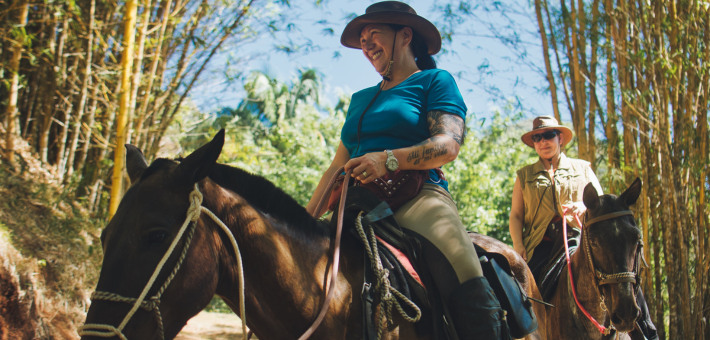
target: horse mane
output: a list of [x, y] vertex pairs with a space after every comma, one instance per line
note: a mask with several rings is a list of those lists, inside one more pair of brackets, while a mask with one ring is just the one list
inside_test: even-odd
[[292, 226], [309, 235], [329, 237], [330, 233], [327, 223], [319, 222], [308, 213], [305, 208], [289, 195], [264, 177], [250, 173], [239, 168], [217, 163], [212, 168], [208, 177], [220, 186], [230, 190], [247, 200], [248, 203], [265, 214], [276, 218]]
[[[298, 228], [307, 235], [312, 236], [330, 237], [330, 230], [327, 223], [320, 222], [315, 219], [294, 199], [267, 179], [261, 176], [253, 174], [238, 168], [222, 164], [216, 163], [211, 170], [208, 177], [220, 186], [232, 191], [242, 197], [253, 207], [265, 214], [271, 216], [292, 226]], [[174, 160], [163, 158], [158, 158], [147, 168], [142, 173], [140, 179], [144, 180], [170, 164], [180, 162], [182, 158]]]

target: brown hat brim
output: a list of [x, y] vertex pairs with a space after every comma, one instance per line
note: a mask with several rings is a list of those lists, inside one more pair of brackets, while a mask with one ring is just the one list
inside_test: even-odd
[[427, 44], [429, 55], [433, 55], [439, 52], [441, 48], [441, 37], [437, 28], [428, 20], [418, 15], [399, 11], [377, 11], [379, 12], [368, 13], [357, 17], [348, 23], [341, 36], [341, 44], [347, 47], [355, 49], [361, 49], [360, 38], [362, 29], [369, 24], [392, 24], [406, 26], [411, 28], [419, 34]]
[[533, 135], [544, 132], [550, 130], [556, 130], [560, 131], [562, 139], [562, 146], [563, 146], [570, 142], [573, 136], [573, 131], [569, 128], [565, 126], [561, 125], [554, 126], [549, 126], [533, 130], [526, 133], [520, 138], [524, 143], [530, 147], [534, 148], [534, 143], [532, 139]]

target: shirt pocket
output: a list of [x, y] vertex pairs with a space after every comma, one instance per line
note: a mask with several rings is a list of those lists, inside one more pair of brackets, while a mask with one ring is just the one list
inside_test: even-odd
[[525, 197], [526, 205], [533, 205], [537, 206], [541, 201], [545, 195], [549, 195], [548, 191], [552, 191], [550, 179], [543, 174], [536, 175], [538, 176], [533, 176], [527, 181], [526, 185], [529, 189], [530, 197]]
[[560, 200], [562, 205], [574, 202], [581, 201], [585, 185], [586, 185], [583, 174], [578, 173], [571, 171], [567, 171], [556, 176], [556, 182], [559, 186]]

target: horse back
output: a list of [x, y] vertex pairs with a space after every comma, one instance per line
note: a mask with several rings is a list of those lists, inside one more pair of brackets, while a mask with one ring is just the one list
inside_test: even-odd
[[[491, 237], [476, 233], [469, 232], [469, 237], [476, 247], [478, 251], [482, 250], [487, 253], [486, 255], [496, 259], [500, 266], [510, 271], [521, 284], [527, 295], [535, 299], [543, 300], [536, 284], [532, 273], [527, 265], [526, 261], [509, 246], [502, 242]], [[525, 337], [525, 339], [547, 339], [544, 325], [546, 324], [546, 309], [544, 305], [537, 303], [533, 303], [532, 306], [540, 327], [535, 331]]]

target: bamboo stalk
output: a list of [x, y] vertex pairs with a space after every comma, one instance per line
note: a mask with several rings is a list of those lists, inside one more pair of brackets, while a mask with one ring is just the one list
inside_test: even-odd
[[117, 115], [116, 130], [116, 147], [114, 150], [114, 163], [111, 188], [111, 198], [109, 208], [109, 218], [113, 217], [118, 207], [119, 202], [122, 197], [123, 183], [123, 175], [125, 163], [125, 149], [123, 146], [127, 136], [127, 118], [130, 100], [130, 76], [132, 71], [137, 7], [137, 0], [127, 0], [125, 6], [125, 18], [122, 63], [121, 89], [119, 107], [119, 114]]
[[[20, 69], [20, 61], [24, 46], [24, 41], [17, 41], [17, 39], [12, 39], [12, 56], [9, 65], [9, 70], [11, 74], [8, 102], [5, 114], [6, 124], [6, 131], [4, 157], [7, 162], [14, 163], [14, 156], [16, 128], [17, 109]], [[17, 18], [17, 27], [22, 30], [20, 37], [24, 39], [24, 28], [26, 24], [29, 8], [29, 4], [27, 0], [20, 0], [16, 5], [19, 12]]]
[[71, 143], [66, 156], [66, 171], [64, 179], [65, 183], [73, 175], [74, 169], [74, 161], [80, 133], [81, 129], [82, 117], [83, 119], [88, 93], [88, 88], [91, 78], [91, 67], [93, 59], [94, 22], [96, 4], [96, 0], [91, 0], [89, 15], [87, 46], [85, 61], [85, 65], [82, 84], [80, 92], [79, 106], [74, 121], [74, 129], [71, 138]]
[[551, 95], [552, 105], [554, 115], [558, 122], [562, 122], [559, 111], [557, 95], [557, 89], [550, 61], [548, 40], [542, 16], [541, 5], [541, 0], [534, 0], [535, 8], [539, 31], [543, 46], [543, 55], [546, 69], [546, 73]]

